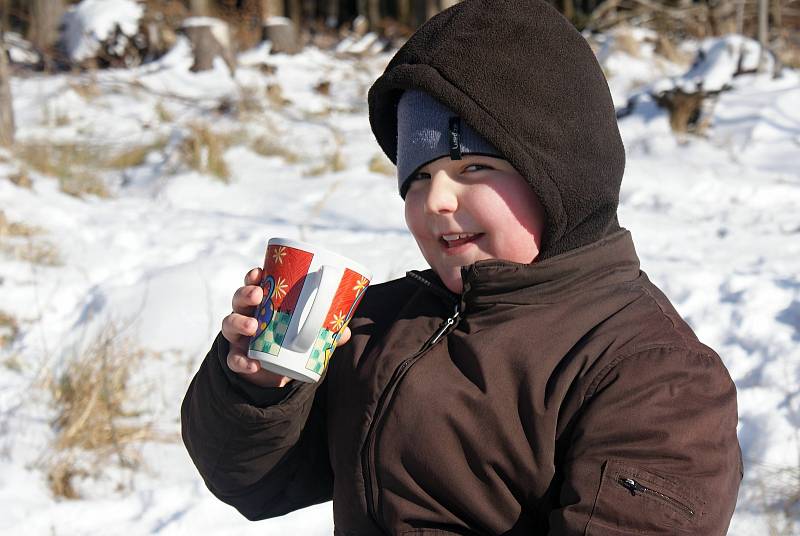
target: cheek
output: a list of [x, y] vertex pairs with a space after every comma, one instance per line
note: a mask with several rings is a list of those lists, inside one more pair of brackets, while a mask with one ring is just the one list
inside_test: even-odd
[[516, 226], [518, 231], [524, 231], [538, 239], [543, 229], [543, 210], [537, 196], [521, 176], [515, 180], [506, 181], [499, 186], [495, 186], [495, 208], [494, 213], [504, 220], [500, 223]]
[[405, 209], [405, 219], [407, 227], [418, 242], [422, 235], [423, 225], [423, 211], [421, 205], [415, 201], [410, 193], [406, 198]]

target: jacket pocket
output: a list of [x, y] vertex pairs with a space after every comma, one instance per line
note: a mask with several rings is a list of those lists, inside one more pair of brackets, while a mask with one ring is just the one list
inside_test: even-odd
[[419, 528], [402, 531], [399, 536], [463, 536], [467, 534], [471, 534], [473, 533], [455, 532], [442, 529]]
[[698, 519], [702, 514], [703, 502], [675, 480], [629, 464], [620, 460], [608, 460], [603, 470], [601, 481], [590, 519], [585, 532], [586, 536], [600, 536], [646, 534], [650, 535], [687, 534], [694, 534]]

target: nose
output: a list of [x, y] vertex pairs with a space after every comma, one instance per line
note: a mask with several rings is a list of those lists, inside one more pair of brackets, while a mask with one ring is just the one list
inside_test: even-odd
[[434, 214], [442, 214], [455, 212], [458, 206], [457, 184], [453, 180], [444, 170], [439, 170], [433, 174], [430, 180], [430, 184], [425, 202], [425, 208], [426, 212]]

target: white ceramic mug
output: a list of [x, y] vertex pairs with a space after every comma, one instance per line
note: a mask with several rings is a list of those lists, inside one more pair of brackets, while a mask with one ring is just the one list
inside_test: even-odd
[[261, 362], [262, 368], [303, 382], [316, 382], [321, 377], [336, 346], [342, 331], [351, 318], [371, 279], [371, 272], [355, 261], [315, 245], [284, 238], [272, 238], [268, 242], [261, 285], [265, 295], [256, 313], [259, 324], [256, 334], [251, 338], [248, 356]]

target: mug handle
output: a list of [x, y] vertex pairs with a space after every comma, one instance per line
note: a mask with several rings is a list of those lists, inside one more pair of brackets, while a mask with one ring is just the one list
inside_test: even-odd
[[289, 348], [294, 351], [304, 353], [310, 350], [318, 336], [333, 299], [341, 281], [343, 270], [339, 267], [328, 265], [322, 265], [316, 274], [320, 282], [310, 310], [296, 336], [290, 341]]

